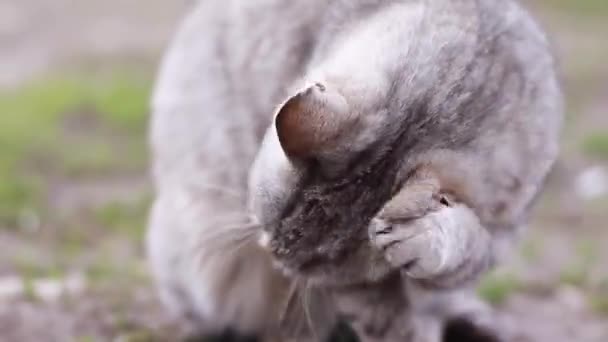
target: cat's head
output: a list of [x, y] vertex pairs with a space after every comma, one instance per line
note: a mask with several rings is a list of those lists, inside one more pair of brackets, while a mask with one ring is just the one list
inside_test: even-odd
[[280, 266], [288, 271], [319, 283], [351, 282], [385, 275], [386, 264], [379, 252], [370, 249], [368, 232], [370, 225], [403, 184], [408, 172], [403, 159], [404, 151], [410, 148], [396, 117], [382, 106], [365, 105], [355, 94], [334, 89], [330, 83], [316, 83], [298, 92], [282, 104], [276, 114], [273, 124], [267, 132], [250, 175], [250, 205], [252, 211], [264, 228], [264, 241]]

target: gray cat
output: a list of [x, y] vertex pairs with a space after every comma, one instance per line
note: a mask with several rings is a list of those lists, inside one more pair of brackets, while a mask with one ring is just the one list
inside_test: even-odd
[[[500, 258], [525, 224], [532, 205], [556, 157], [562, 118], [562, 99], [546, 37], [527, 13], [512, 0], [254, 0], [201, 0], [180, 29], [164, 61], [154, 97], [151, 133], [157, 194], [150, 221], [147, 250], [162, 298], [167, 306], [198, 329], [211, 332], [229, 327], [267, 339], [282, 339], [291, 301], [301, 288], [309, 289], [302, 313], [293, 315], [313, 326], [312, 337], [319, 338], [336, 316], [348, 318], [363, 341], [439, 341], [450, 319], [466, 317], [474, 324], [492, 325], [476, 314], [485, 310], [470, 291], [477, 278]], [[311, 308], [316, 301], [323, 309]]]

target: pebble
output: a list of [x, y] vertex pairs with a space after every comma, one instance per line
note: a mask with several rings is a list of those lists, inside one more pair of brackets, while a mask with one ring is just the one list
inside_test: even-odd
[[21, 296], [25, 291], [25, 285], [21, 277], [15, 276], [5, 276], [0, 278], [0, 301], [5, 301], [11, 299]]
[[33, 291], [36, 296], [43, 301], [48, 302], [55, 302], [65, 295], [75, 295], [80, 293], [84, 290], [85, 284], [85, 280], [83, 274], [75, 273], [77, 274], [72, 274], [62, 279], [38, 279], [33, 282]]
[[[32, 280], [31, 285], [32, 295], [44, 302], [57, 302], [62, 296], [69, 295], [77, 295], [83, 292], [86, 286], [85, 277], [79, 273], [74, 273], [60, 279], [50, 278], [41, 278]], [[26, 294], [26, 286], [25, 281], [19, 276], [11, 275], [9, 276], [0, 277], [0, 302], [22, 297]]]
[[592, 200], [608, 194], [608, 171], [604, 168], [600, 166], [592, 166], [582, 171], [575, 180], [575, 185], [576, 191], [579, 197], [585, 200]]
[[563, 285], [565, 286], [560, 286], [556, 293], [556, 298], [563, 306], [567, 308], [573, 312], [581, 312], [585, 310], [586, 306], [586, 299], [582, 292], [578, 289], [572, 286]]

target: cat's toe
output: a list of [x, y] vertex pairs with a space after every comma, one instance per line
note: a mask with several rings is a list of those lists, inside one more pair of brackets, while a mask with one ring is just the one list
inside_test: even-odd
[[419, 259], [424, 256], [425, 245], [428, 245], [428, 235], [426, 229], [420, 225], [412, 224], [391, 224], [383, 220], [379, 220], [375, 222], [371, 239], [374, 246], [383, 252], [385, 258], [393, 267], [398, 268], [409, 269]]
[[393, 224], [385, 220], [378, 219], [374, 219], [370, 228], [370, 238], [375, 247], [386, 252], [389, 249], [401, 243], [403, 243], [420, 234], [422, 231], [413, 225], [399, 224]]

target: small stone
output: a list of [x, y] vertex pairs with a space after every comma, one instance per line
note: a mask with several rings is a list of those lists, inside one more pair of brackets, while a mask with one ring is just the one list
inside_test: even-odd
[[556, 294], [557, 300], [572, 311], [575, 312], [581, 312], [585, 310], [586, 306], [586, 299], [579, 289], [572, 286], [561, 286], [558, 290]]
[[83, 292], [86, 286], [86, 280], [83, 274], [79, 273], [69, 275], [64, 282], [64, 288], [67, 293], [72, 295], [79, 294]]
[[62, 279], [54, 279], [48, 278], [35, 280], [32, 285], [34, 294], [43, 301], [48, 302], [55, 302], [65, 295], [75, 295], [83, 292], [85, 285], [85, 277], [79, 273], [74, 273]]
[[43, 301], [48, 302], [56, 302], [62, 295], [64, 291], [62, 282], [58, 280], [52, 279], [36, 279], [32, 284], [34, 294]]
[[586, 169], [580, 173], [575, 182], [576, 191], [579, 197], [586, 200], [591, 200], [608, 194], [608, 173], [602, 166], [594, 166]]
[[11, 299], [20, 296], [24, 293], [25, 287], [23, 280], [18, 276], [6, 276], [0, 278], [0, 301]]

